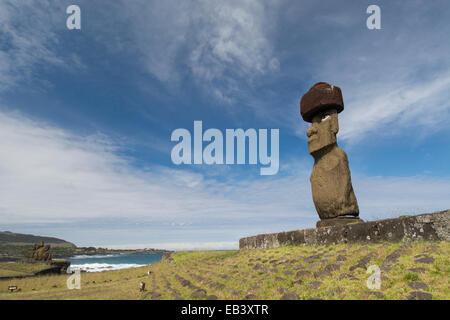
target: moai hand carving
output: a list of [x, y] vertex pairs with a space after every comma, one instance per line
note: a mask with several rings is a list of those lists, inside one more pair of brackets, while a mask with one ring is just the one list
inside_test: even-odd
[[353, 222], [363, 222], [358, 218], [359, 210], [356, 198], [353, 190], [347, 156], [345, 152], [337, 146], [336, 135], [339, 129], [338, 122], [338, 115], [344, 108], [341, 89], [323, 82], [318, 82], [302, 98], [300, 104], [300, 111], [304, 120], [312, 124], [307, 131], [309, 152], [315, 160], [310, 179], [314, 204], [321, 220], [317, 223], [317, 227], [346, 224]]

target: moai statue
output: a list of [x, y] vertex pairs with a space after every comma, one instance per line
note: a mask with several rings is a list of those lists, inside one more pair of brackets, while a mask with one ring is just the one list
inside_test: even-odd
[[32, 251], [30, 255], [30, 260], [35, 261], [51, 261], [52, 259], [52, 255], [50, 247], [50, 245], [44, 245], [43, 241], [42, 240], [40, 244], [35, 243], [33, 247]]
[[337, 144], [336, 135], [339, 129], [338, 122], [338, 115], [344, 108], [342, 94], [340, 88], [324, 82], [318, 82], [302, 98], [300, 102], [300, 112], [303, 119], [312, 124], [307, 131], [309, 152], [314, 158], [314, 164], [310, 178], [313, 200], [321, 221], [317, 221], [317, 227], [323, 227], [335, 225], [341, 225], [354, 222], [363, 222], [359, 218], [359, 209], [352, 185], [347, 155]]

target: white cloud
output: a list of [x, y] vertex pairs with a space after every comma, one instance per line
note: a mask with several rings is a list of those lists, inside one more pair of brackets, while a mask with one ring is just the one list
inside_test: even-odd
[[[279, 70], [280, 63], [274, 53], [270, 37], [270, 29], [274, 23], [271, 18], [276, 4], [252, 0], [238, 1], [200, 0], [191, 2], [167, 1], [136, 1], [132, 3], [125, 1], [114, 7], [120, 15], [119, 20], [126, 25], [129, 36], [133, 38], [132, 51], [139, 53], [139, 60], [148, 72], [169, 86], [174, 86], [189, 73], [207, 93], [225, 102], [230, 102], [234, 93], [239, 91], [239, 80], [251, 82], [253, 78]], [[118, 38], [109, 32], [103, 32], [98, 36], [113, 50], [130, 50], [122, 38]]]
[[65, 28], [65, 21], [66, 17], [64, 4], [60, 1], [45, 0], [41, 1], [25, 0], [21, 1], [3, 0], [0, 4], [0, 37], [2, 42], [0, 46], [0, 92], [9, 89], [15, 88], [17, 85], [33, 81], [41, 82], [47, 84], [40, 76], [40, 73], [47, 70], [51, 67], [61, 68], [69, 71], [69, 65], [72, 70], [85, 67], [79, 56], [72, 53], [61, 53], [59, 32]]
[[[449, 42], [442, 41], [442, 36], [450, 32], [450, 27], [447, 21], [449, 10], [436, 2], [426, 11], [420, 10], [426, 3], [419, 1], [406, 4], [387, 3], [382, 5], [382, 30], [368, 30], [355, 7], [350, 8], [354, 22], [361, 23], [360, 29], [352, 25], [352, 29], [345, 29], [347, 37], [341, 37], [337, 32], [333, 33], [339, 41], [330, 42], [333, 50], [317, 51], [317, 58], [320, 62], [313, 68], [314, 80], [328, 82], [341, 87], [344, 97], [345, 109], [340, 115], [340, 138], [350, 142], [362, 141], [369, 134], [373, 136], [394, 135], [403, 134], [413, 128], [415, 137], [445, 129], [450, 117], [450, 64], [448, 58], [450, 46]], [[436, 15], [439, 10], [442, 14]]]
[[[0, 186], [0, 220], [5, 223], [59, 222], [106, 217], [154, 218], [166, 221], [198, 221], [205, 218], [212, 219], [231, 218], [237, 213], [247, 216], [255, 216], [267, 213], [263, 203], [258, 204], [258, 197], [250, 194], [246, 197], [236, 196], [236, 190], [203, 175], [185, 170], [153, 166], [151, 170], [145, 171], [134, 168], [127, 158], [117, 155], [117, 145], [102, 136], [81, 137], [44, 123], [33, 121], [20, 114], [0, 113], [0, 133], [4, 139], [0, 151], [0, 178], [3, 182]], [[267, 192], [267, 184], [256, 184], [254, 188], [262, 188], [261, 192]], [[286, 208], [279, 207], [279, 211], [287, 212]]]
[[413, 83], [400, 82], [396, 84], [391, 83], [392, 87], [387, 85], [380, 89], [371, 90], [370, 86], [359, 89], [368, 91], [363, 94], [359, 94], [352, 90], [347, 94], [355, 93], [349, 100], [348, 107], [341, 115], [340, 138], [354, 141], [361, 140], [366, 134], [373, 133], [379, 135], [404, 133], [405, 129], [414, 130], [416, 137], [420, 135], [419, 130], [436, 131], [440, 129], [439, 125], [447, 123], [450, 115], [450, 73], [446, 74], [440, 74], [434, 79], [427, 82]]
[[[330, 24], [335, 28], [353, 26], [352, 14], [324, 16], [328, 25], [321, 29], [321, 23], [310, 24], [315, 11], [311, 2], [290, 13], [291, 22], [273, 20], [278, 5], [256, 1], [193, 1], [116, 2], [100, 7], [95, 14], [103, 10], [105, 17], [89, 20], [89, 32], [83, 35], [97, 37], [111, 48], [131, 51], [147, 71], [166, 84], [174, 85], [188, 73], [193, 75], [199, 85], [220, 99], [231, 103], [243, 87], [278, 70], [283, 62], [275, 48], [275, 40], [282, 42], [285, 35], [276, 34], [275, 25], [279, 22], [307, 41], [288, 45], [284, 58], [302, 60], [306, 53], [311, 57], [299, 64], [304, 68], [287, 70], [298, 75], [303, 83], [306, 74], [314, 74], [318, 81], [327, 81], [342, 87], [346, 109], [340, 116], [340, 139], [356, 141], [368, 134], [393, 134], [412, 127], [423, 131], [440, 130], [449, 121], [450, 81], [448, 57], [449, 43], [440, 40], [441, 35], [449, 33], [450, 26], [445, 19], [430, 23], [420, 10], [408, 10], [409, 18], [394, 26], [384, 25], [384, 34], [366, 30], [350, 33], [339, 41], [320, 36], [320, 30], [329, 33]], [[68, 132], [57, 127], [28, 119], [25, 115], [0, 113], [0, 133], [2, 137], [0, 152], [0, 223], [46, 223], [80, 221], [88, 224], [90, 219], [127, 218], [138, 223], [150, 218], [160, 222], [195, 228], [199, 241], [205, 240], [211, 230], [220, 229], [226, 242], [226, 234], [272, 232], [313, 226], [316, 216], [309, 188], [309, 168], [302, 159], [283, 164], [278, 176], [245, 178], [233, 174], [238, 168], [220, 167], [224, 173], [217, 176], [190, 171], [190, 167], [168, 168], [154, 165], [148, 170], [135, 169], [129, 159], [119, 155], [117, 143], [100, 135], [85, 137]], [[5, 42], [0, 44], [0, 90], [13, 87], [22, 81], [36, 76], [41, 65], [62, 67], [70, 57], [80, 66], [84, 63], [77, 56], [61, 56], [58, 50], [58, 29], [65, 26], [65, 9], [57, 2], [28, 0], [19, 2], [7, 0], [0, 2], [0, 35]], [[404, 177], [362, 177], [354, 173], [354, 186], [363, 219], [382, 218], [403, 214], [428, 212], [449, 208], [450, 178]], [[297, 130], [301, 122], [296, 99], [287, 113], [272, 105], [256, 104], [257, 114], [270, 119], [286, 115], [279, 123]], [[317, 33], [312, 42], [300, 21]], [[191, 232], [188, 246], [198, 246]], [[415, 29], [412, 20], [423, 26]], [[182, 246], [178, 236], [174, 245]], [[213, 242], [220, 248], [222, 241]]]
[[[300, 6], [296, 1], [287, 1], [278, 24], [284, 30], [292, 30], [291, 34], [279, 35], [283, 44], [289, 42], [288, 50], [281, 54], [275, 48], [275, 55], [280, 57], [281, 64], [290, 67], [282, 70], [281, 79], [288, 79], [288, 85], [295, 81], [304, 86], [301, 91], [290, 94], [288, 99], [280, 98], [282, 108], [273, 108], [274, 102], [259, 101], [257, 112], [287, 128], [298, 137], [305, 139], [307, 124], [300, 119], [299, 102], [303, 94], [316, 82], [325, 81], [341, 87], [344, 96], [345, 110], [339, 115], [340, 123], [339, 139], [348, 143], [364, 142], [368, 136], [380, 138], [404, 135], [409, 139], [422, 138], [434, 132], [448, 130], [446, 125], [450, 120], [450, 62], [448, 55], [450, 43], [442, 40], [442, 36], [450, 32], [448, 21], [450, 8], [437, 2], [432, 4], [424, 1], [397, 3], [390, 1], [381, 1], [382, 15], [382, 30], [370, 30], [366, 29], [366, 4], [359, 3], [327, 1], [319, 3], [308, 0]], [[278, 87], [279, 83], [274, 83], [274, 87]], [[422, 10], [426, 4], [427, 11]]]
[[355, 176], [353, 184], [360, 208], [361, 218], [365, 220], [372, 220], [382, 218], [390, 218], [408, 214], [413, 214], [430, 213], [435, 211], [446, 210], [450, 208], [450, 177], [445, 177], [439, 178], [422, 176], [402, 177], [373, 177]]
[[272, 46], [266, 34], [268, 12], [272, 9], [259, 1], [248, 0], [244, 1], [200, 1], [201, 5], [198, 11], [193, 14], [198, 33], [196, 37], [196, 47], [190, 54], [191, 67], [195, 75], [210, 81], [221, 76], [227, 71], [245, 76], [255, 72], [259, 74], [263, 74], [270, 69], [278, 69], [278, 60], [272, 56]]
[[[344, 7], [330, 2], [319, 7], [313, 1], [299, 5], [294, 1], [273, 2], [252, 0], [238, 1], [201, 0], [189, 2], [137, 0], [114, 2], [98, 6], [87, 1], [79, 3], [83, 12], [90, 13], [83, 35], [85, 40], [98, 40], [110, 49], [128, 53], [149, 73], [168, 86], [184, 85], [181, 81], [192, 76], [205, 93], [231, 105], [242, 96], [249, 100], [258, 116], [288, 127], [297, 135], [304, 137], [304, 128], [299, 130], [298, 100], [282, 112], [273, 106], [273, 101], [262, 101], [261, 97], [252, 96], [251, 86], [273, 76], [276, 82], [293, 73], [303, 82], [311, 74], [316, 81], [328, 81], [340, 86], [343, 90], [346, 109], [341, 115], [341, 139], [355, 142], [366, 134], [391, 133], [393, 128], [400, 131], [417, 123], [422, 131], [438, 130], [450, 119], [448, 43], [441, 40], [443, 34], [449, 34], [450, 28], [444, 15], [448, 10], [442, 9], [442, 16], [432, 16], [438, 5], [427, 11], [419, 10], [421, 2], [382, 8], [398, 11], [395, 19], [383, 14], [383, 31], [367, 31], [364, 22], [365, 13], [361, 6], [348, 5]], [[75, 54], [65, 52], [60, 31], [65, 31], [65, 6], [69, 2], [53, 1], [21, 1], [5, 0], [0, 3], [0, 34], [3, 43], [0, 47], [0, 90], [12, 87], [25, 80], [45, 81], [37, 73], [50, 66], [85, 68], [82, 59]], [[293, 59], [300, 62], [297, 68], [283, 68], [281, 77], [276, 77], [284, 59], [291, 64]], [[288, 29], [295, 37], [285, 34]]]
[[[95, 239], [96, 227], [99, 235], [110, 236], [115, 233], [124, 235], [132, 233], [130, 222], [138, 224], [144, 221], [149, 227], [143, 228], [128, 241], [122, 236], [119, 241], [110, 241], [109, 244], [126, 245], [139, 243], [154, 246], [158, 243], [174, 243], [173, 248], [204, 248], [212, 243], [200, 245], [203, 241], [216, 243], [216, 248], [226, 248], [218, 243], [236, 241], [239, 237], [259, 233], [313, 227], [317, 218], [311, 196], [309, 182], [310, 162], [295, 158], [282, 166], [278, 175], [264, 178], [257, 174], [253, 177], [226, 174], [223, 178], [191, 172], [189, 167], [169, 168], [153, 165], [151, 172], [134, 168], [130, 160], [118, 154], [119, 148], [114, 142], [101, 135], [86, 137], [79, 136], [48, 124], [32, 120], [20, 114], [0, 113], [0, 135], [2, 139], [0, 156], [0, 223], [19, 226], [23, 224], [50, 225], [56, 223], [60, 228], [68, 223], [88, 227], [87, 231], [66, 230], [71, 234], [82, 234], [84, 243], [90, 232]], [[404, 177], [362, 177], [354, 173], [353, 183], [363, 219], [384, 218], [404, 214], [430, 212], [450, 208], [450, 178]], [[109, 222], [104, 226], [89, 227], [90, 220], [97, 224], [104, 219]], [[121, 228], [114, 225], [115, 219], [120, 222], [124, 219], [129, 222]], [[147, 241], [150, 235], [162, 241]], [[241, 170], [233, 165], [229, 171]], [[185, 246], [179, 244], [184, 240], [189, 243]], [[73, 242], [82, 241], [76, 238], [70, 238]]]
[[41, 1], [38, 3], [34, 1], [14, 1], [6, 0], [0, 2], [0, 36], [3, 42], [0, 48], [0, 90], [4, 90], [17, 84], [18, 82], [31, 77], [34, 71], [34, 67], [39, 63], [61, 65], [63, 61], [55, 53], [53, 49], [57, 41], [54, 25], [51, 23], [50, 14], [55, 8], [50, 6], [49, 1]]

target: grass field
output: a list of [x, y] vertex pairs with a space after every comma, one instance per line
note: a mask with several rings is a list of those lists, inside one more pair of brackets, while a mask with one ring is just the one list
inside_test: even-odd
[[11, 277], [30, 276], [35, 274], [35, 273], [49, 268], [49, 264], [33, 264], [17, 262], [18, 263], [11, 263], [5, 262], [0, 264], [0, 277]]
[[[259, 250], [178, 252], [171, 255], [172, 260], [160, 262], [150, 266], [132, 269], [81, 274], [81, 290], [69, 290], [66, 285], [67, 275], [57, 275], [0, 281], [0, 299], [217, 299], [398, 299], [404, 299], [414, 291], [433, 299], [450, 299], [450, 242], [438, 242], [390, 243], [292, 247]], [[371, 275], [365, 272], [370, 265], [377, 265], [381, 270], [381, 286], [380, 290], [367, 288], [366, 281]], [[8, 285], [18, 285], [22, 291], [11, 293], [7, 291]], [[140, 293], [138, 284], [142, 281], [146, 283], [146, 291]]]

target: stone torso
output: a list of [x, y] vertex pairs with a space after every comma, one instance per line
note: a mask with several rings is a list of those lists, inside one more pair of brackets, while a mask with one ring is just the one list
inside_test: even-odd
[[310, 179], [312, 188], [313, 200], [317, 211], [321, 219], [329, 219], [347, 215], [358, 216], [359, 210], [355, 195], [352, 186], [347, 156], [344, 151], [335, 145], [330, 151], [316, 158]]

